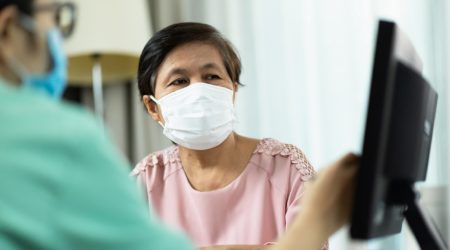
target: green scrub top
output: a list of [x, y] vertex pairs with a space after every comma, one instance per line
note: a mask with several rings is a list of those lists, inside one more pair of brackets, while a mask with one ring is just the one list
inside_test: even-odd
[[145, 203], [136, 186], [128, 176], [129, 166], [120, 154], [112, 145], [95, 119], [80, 108], [52, 100], [40, 93], [21, 87], [15, 87], [0, 81], [0, 250], [19, 249], [110, 249], [153, 249], [157, 250], [174, 249], [192, 249], [192, 246], [184, 236], [171, 232], [149, 215]]

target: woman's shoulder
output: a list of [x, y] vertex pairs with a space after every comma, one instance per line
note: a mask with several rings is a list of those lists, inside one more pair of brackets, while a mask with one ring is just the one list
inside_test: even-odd
[[275, 139], [269, 138], [264, 138], [258, 144], [254, 152], [254, 157], [263, 158], [259, 161], [261, 166], [271, 173], [282, 171], [283, 172], [288, 172], [292, 175], [300, 176], [300, 178], [304, 181], [311, 179], [316, 172], [303, 151], [295, 145], [291, 144], [283, 143]]
[[151, 171], [156, 171], [160, 169], [166, 173], [168, 166], [173, 165], [177, 166], [180, 160], [178, 153], [178, 146], [172, 146], [165, 149], [151, 153], [142, 159], [135, 167], [130, 174], [132, 176], [136, 176], [144, 172]]

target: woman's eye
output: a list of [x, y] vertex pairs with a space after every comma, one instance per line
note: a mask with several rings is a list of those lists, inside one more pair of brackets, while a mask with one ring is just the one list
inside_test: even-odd
[[210, 80], [221, 79], [218, 75], [211, 74], [206, 76], [206, 80]]
[[177, 79], [171, 82], [169, 85], [177, 85], [184, 84], [188, 83], [188, 80], [182, 78], [178, 78], [180, 79]]

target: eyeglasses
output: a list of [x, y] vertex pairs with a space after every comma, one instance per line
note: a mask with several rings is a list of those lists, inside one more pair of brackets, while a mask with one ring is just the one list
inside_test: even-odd
[[37, 5], [33, 7], [34, 12], [50, 11], [54, 13], [54, 16], [57, 27], [60, 31], [63, 37], [67, 38], [71, 36], [74, 30], [77, 16], [76, 6], [72, 3], [68, 2], [64, 3], [59, 3], [55, 2], [55, 3], [46, 4], [42, 5]]

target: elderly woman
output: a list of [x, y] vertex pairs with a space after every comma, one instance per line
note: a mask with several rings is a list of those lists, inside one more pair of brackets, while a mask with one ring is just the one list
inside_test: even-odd
[[238, 134], [234, 131], [236, 118], [234, 101], [240, 83], [241, 63], [237, 54], [232, 45], [214, 28], [208, 25], [199, 23], [179, 23], [167, 27], [156, 33], [146, 45], [140, 58], [138, 81], [140, 93], [149, 115], [163, 127], [163, 133], [176, 145], [158, 152], [151, 153], [140, 162], [132, 172], [144, 189], [150, 206], [164, 222], [186, 232], [198, 247], [222, 245], [251, 245], [257, 247], [274, 242], [290, 225], [301, 208], [300, 200], [303, 194], [305, 184], [314, 174], [314, 170], [302, 151], [292, 145], [282, 143], [274, 139], [253, 139]]

